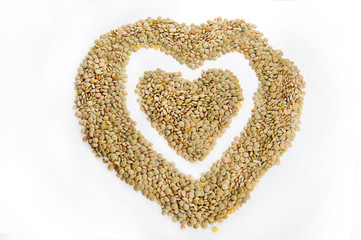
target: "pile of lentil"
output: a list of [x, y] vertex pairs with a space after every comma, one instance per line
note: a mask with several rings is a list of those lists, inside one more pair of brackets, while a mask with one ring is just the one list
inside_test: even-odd
[[136, 90], [140, 97], [138, 100], [141, 104], [141, 109], [147, 114], [152, 126], [162, 135], [164, 135], [170, 146], [176, 150], [178, 154], [191, 162], [204, 159], [215, 146], [217, 137], [221, 136], [230, 125], [232, 116], [236, 116], [243, 100], [242, 92], [237, 77], [228, 70], [224, 71], [221, 69], [210, 69], [202, 72], [202, 77], [192, 82], [181, 78], [181, 72], [175, 73], [168, 73], [158, 68], [156, 71], [151, 71], [145, 72], [144, 77], [141, 78]]
[[[282, 51], [273, 49], [260, 31], [256, 30], [256, 26], [239, 19], [231, 20], [218, 18], [201, 25], [178, 23], [170, 19], [148, 18], [121, 27], [103, 35], [97, 40], [80, 65], [76, 78], [75, 87], [77, 95], [75, 102], [77, 110], [75, 114], [80, 120], [84, 136], [83, 140], [88, 142], [96, 155], [102, 158], [103, 162], [109, 164], [108, 169], [116, 171], [117, 176], [152, 201], [156, 201], [162, 207], [162, 213], [171, 217], [174, 222], [180, 222], [182, 230], [186, 226], [197, 228], [207, 228], [209, 224], [221, 222], [241, 206], [250, 198], [250, 194], [267, 170], [280, 163], [280, 157], [287, 151], [295, 137], [295, 133], [299, 128], [305, 83], [294, 63], [283, 57]], [[161, 154], [154, 151], [151, 144], [136, 128], [136, 122], [131, 119], [126, 104], [125, 84], [127, 80], [126, 68], [130, 54], [143, 47], [157, 49], [174, 57], [177, 61], [194, 69], [202, 65], [205, 60], [214, 60], [222, 55], [234, 51], [242, 53], [256, 73], [259, 80], [259, 86], [253, 97], [254, 108], [247, 124], [218, 161], [197, 180], [191, 176], [179, 172], [174, 163], [168, 162]]]

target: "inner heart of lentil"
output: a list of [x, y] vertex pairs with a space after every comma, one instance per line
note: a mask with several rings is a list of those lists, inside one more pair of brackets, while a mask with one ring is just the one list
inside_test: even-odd
[[141, 78], [136, 91], [140, 97], [138, 100], [141, 104], [141, 108], [147, 115], [153, 126], [168, 142], [170, 147], [176, 150], [179, 155], [190, 161], [203, 160], [214, 147], [216, 143], [216, 139], [222, 135], [230, 124], [232, 118], [237, 114], [243, 100], [242, 91], [236, 76], [228, 70], [224, 71], [220, 69], [210, 69], [202, 72], [202, 77], [192, 82], [181, 78], [181, 73], [168, 73], [158, 68], [156, 71], [151, 71], [145, 72], [144, 77]]

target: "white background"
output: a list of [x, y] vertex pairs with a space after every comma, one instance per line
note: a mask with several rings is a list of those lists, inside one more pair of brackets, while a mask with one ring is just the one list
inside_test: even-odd
[[[360, 228], [360, 126], [360, 40], [357, 3], [343, 1], [271, 1], [265, 2], [211, 1], [14, 1], [0, 1], [0, 239], [248, 239], [328, 239], [361, 239]], [[251, 195], [251, 200], [222, 224], [215, 224], [221, 229], [216, 235], [209, 229], [187, 229], [183, 231], [168, 217], [161, 215], [160, 207], [147, 199], [107, 171], [104, 163], [95, 158], [89, 146], [81, 140], [80, 127], [72, 109], [75, 94], [73, 86], [76, 69], [95, 39], [105, 32], [148, 16], [169, 17], [179, 22], [199, 24], [219, 16], [231, 19], [242, 18], [258, 26], [273, 47], [280, 49], [299, 67], [307, 85], [301, 130], [297, 135], [292, 148], [281, 158], [281, 165], [270, 170]], [[137, 120], [139, 128], [146, 137], [154, 142], [155, 149], [174, 162], [181, 171], [197, 176], [211, 165], [227, 147], [231, 137], [240, 132], [249, 116], [253, 104], [251, 98], [257, 84], [255, 75], [240, 54], [230, 54], [195, 71], [180, 65], [168, 56], [152, 50], [142, 50], [132, 56], [129, 65], [128, 104], [132, 117]], [[211, 67], [229, 68], [238, 76], [245, 95], [244, 106], [215, 150], [202, 163], [191, 164], [174, 154], [146, 120], [135, 101], [134, 86], [145, 70], [153, 70], [159, 67], [169, 71], [182, 71], [185, 78], [192, 80], [200, 76], [201, 71]]]

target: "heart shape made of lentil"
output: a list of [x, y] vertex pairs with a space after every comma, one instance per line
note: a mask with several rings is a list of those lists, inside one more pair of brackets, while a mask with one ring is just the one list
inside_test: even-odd
[[144, 77], [141, 78], [136, 90], [140, 97], [141, 109], [147, 114], [149, 119], [160, 135], [163, 135], [168, 142], [169, 146], [176, 150], [179, 155], [190, 161], [203, 160], [214, 147], [216, 144], [216, 139], [222, 135], [230, 124], [232, 118], [237, 114], [243, 100], [242, 91], [237, 77], [228, 70], [224, 71], [220, 69], [210, 69], [203, 72], [201, 77], [192, 82], [181, 78], [181, 73], [168, 73], [158, 68], [156, 71], [151, 71], [145, 72]]
[[[267, 170], [280, 162], [280, 157], [287, 151], [295, 137], [295, 132], [299, 129], [305, 83], [297, 67], [288, 59], [282, 57], [282, 51], [273, 49], [260, 31], [256, 30], [256, 26], [239, 19], [231, 20], [218, 18], [199, 25], [178, 24], [175, 20], [158, 18], [148, 18], [132, 24], [128, 24], [104, 34], [97, 40], [80, 65], [75, 83], [76, 95], [75, 105], [84, 136], [83, 140], [88, 142], [96, 155], [102, 158], [103, 162], [108, 164], [108, 169], [116, 171], [117, 176], [149, 199], [158, 203], [162, 209], [162, 213], [172, 217], [173, 221], [180, 222], [182, 230], [186, 226], [207, 228], [209, 224], [221, 222], [248, 200], [251, 192]], [[177, 61], [194, 69], [202, 65], [205, 60], [214, 60], [222, 55], [234, 51], [242, 53], [256, 73], [259, 80], [259, 87], [253, 97], [254, 107], [247, 124], [218, 161], [198, 179], [179, 172], [174, 163], [169, 162], [152, 148], [152, 143], [145, 139], [136, 126], [136, 122], [130, 118], [126, 103], [125, 83], [127, 82], [126, 68], [130, 55], [142, 47], [158, 49], [166, 54], [173, 56]]]

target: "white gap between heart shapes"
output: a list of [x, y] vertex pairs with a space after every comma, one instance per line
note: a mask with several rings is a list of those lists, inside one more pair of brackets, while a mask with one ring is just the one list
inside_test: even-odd
[[[243, 55], [237, 52], [234, 52], [223, 55], [215, 61], [205, 61], [203, 66], [195, 70], [191, 69], [185, 65], [182, 65], [172, 57], [158, 50], [148, 49], [143, 48], [130, 56], [129, 63], [126, 68], [126, 72], [128, 76], [128, 81], [126, 84], [126, 90], [128, 94], [126, 102], [131, 118], [137, 122], [136, 127], [147, 140], [153, 143], [153, 148], [156, 152], [160, 153], [170, 162], [174, 162], [179, 171], [185, 174], [191, 174], [196, 179], [202, 176], [200, 175], [209, 170], [213, 163], [220, 159], [222, 155], [232, 143], [234, 137], [239, 136], [251, 116], [251, 111], [254, 107], [254, 102], [252, 98], [258, 86], [259, 82], [254, 71], [249, 65], [249, 61], [245, 59]], [[217, 138], [217, 143], [215, 147], [206, 157], [203, 161], [191, 162], [176, 154], [176, 151], [170, 147], [164, 137], [157, 132], [157, 130], [151, 127], [151, 122], [147, 120], [147, 114], [140, 109], [140, 105], [137, 101], [139, 95], [135, 93], [135, 88], [139, 81], [139, 78], [143, 76], [145, 71], [155, 71], [158, 67], [168, 72], [182, 72], [182, 78], [192, 81], [201, 77], [201, 72], [210, 68], [230, 69], [237, 77], [243, 90], [244, 101], [242, 103], [242, 107], [236, 116], [231, 119], [231, 125], [221, 137]]]

